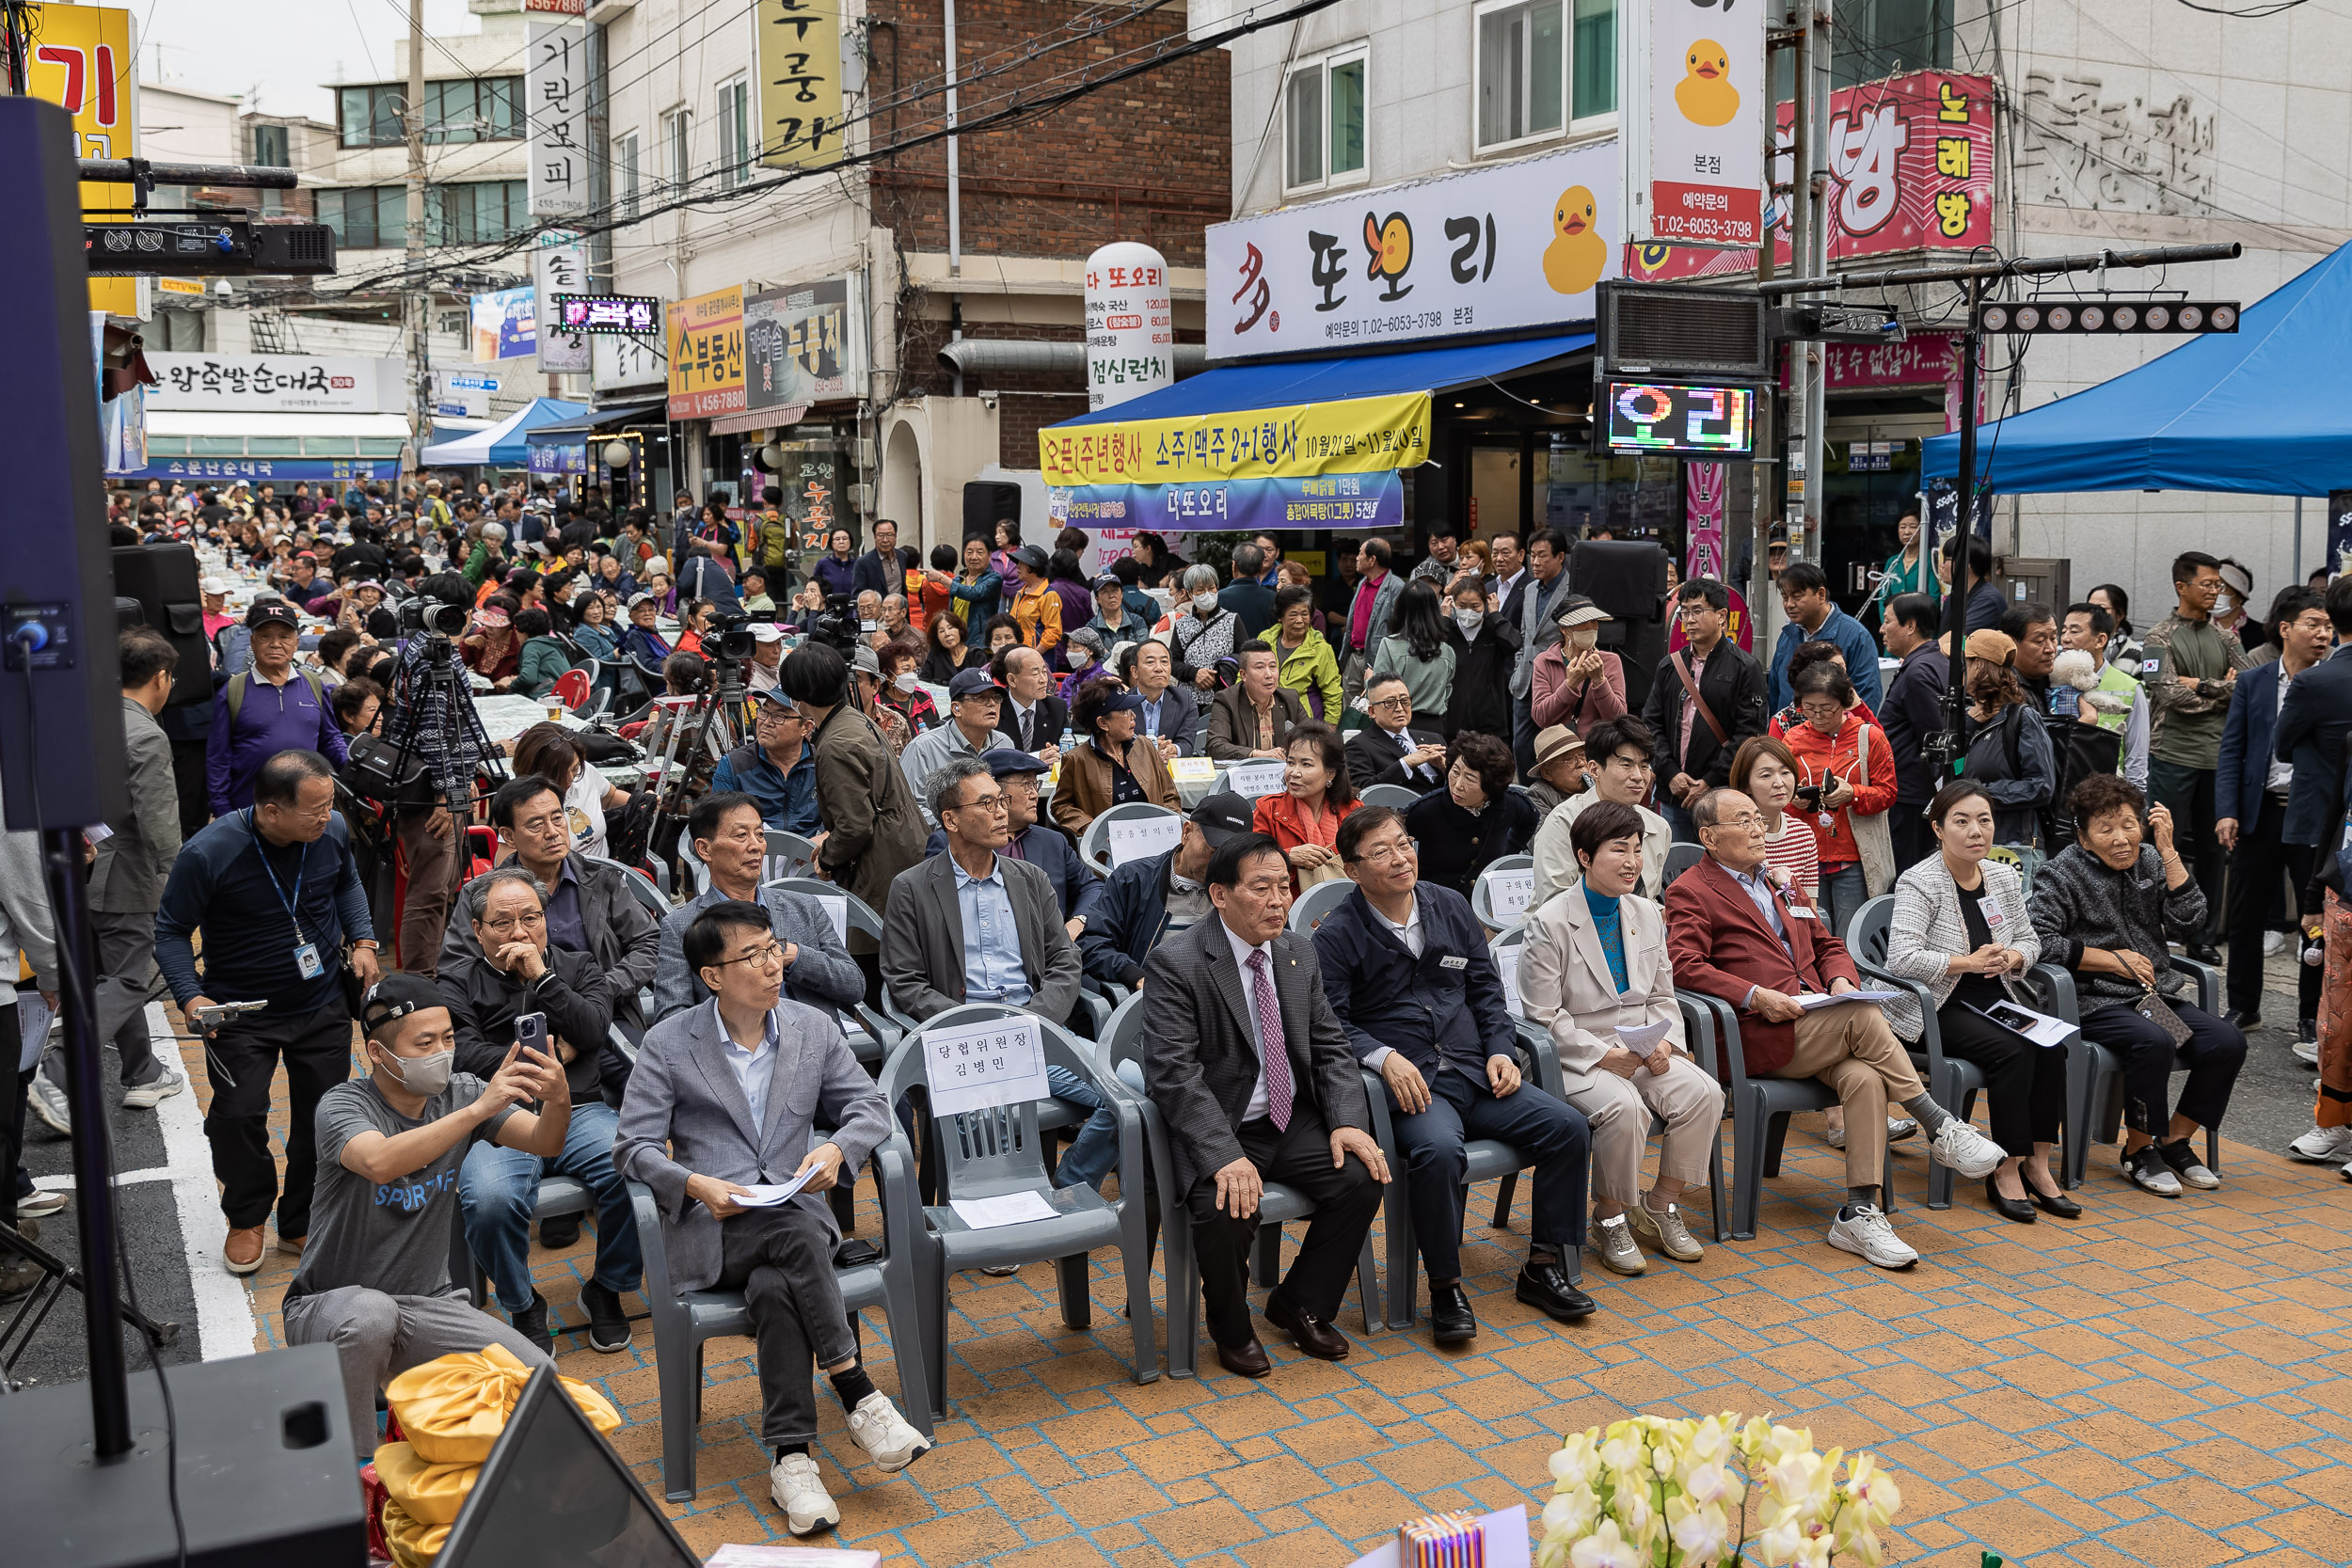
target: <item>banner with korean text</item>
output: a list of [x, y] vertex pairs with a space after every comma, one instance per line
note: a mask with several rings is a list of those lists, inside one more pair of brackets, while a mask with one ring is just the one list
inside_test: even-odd
[[523, 106], [529, 127], [528, 211], [533, 218], [576, 218], [589, 212], [590, 172], [586, 145], [588, 86], [587, 28], [577, 20], [542, 21], [535, 14], [526, 21], [526, 101]]
[[[1929, 70], [1840, 89], [1832, 96], [1827, 164], [1831, 173], [1827, 238], [1830, 261], [1923, 248], [1967, 249], [1993, 243], [1994, 85], [1991, 77]], [[1774, 181], [1790, 179], [1792, 105], [1776, 107]], [[1777, 268], [1789, 265], [1788, 229], [1785, 199], [1769, 214]]]
[[755, 8], [758, 80], [756, 102], [759, 123], [757, 161], [767, 166], [819, 168], [837, 164], [842, 156], [842, 42], [840, 0], [758, 0]]
[[1334, 402], [1163, 419], [1047, 428], [1040, 432], [1041, 466], [1048, 486], [1184, 483], [1222, 480], [1293, 479], [1337, 473], [1365, 473], [1412, 467], [1428, 460], [1432, 397], [1424, 391]]
[[743, 292], [739, 286], [666, 305], [668, 417], [673, 420], [705, 419], [745, 411]]
[[[143, 155], [135, 134], [139, 96], [135, 76], [134, 20], [129, 9], [87, 5], [39, 4], [25, 8], [32, 44], [26, 60], [27, 96], [61, 105], [73, 117], [78, 157], [87, 159], [131, 159]], [[140, 278], [123, 277], [88, 279], [90, 308], [122, 317], [139, 317]], [[79, 187], [85, 218], [129, 217], [135, 194], [130, 183], [83, 183]]]
[[556, 323], [554, 299], [561, 294], [577, 294], [589, 292], [588, 250], [579, 232], [552, 228], [536, 235], [533, 251], [533, 278], [537, 311], [536, 341], [540, 371], [550, 373], [590, 371], [592, 359], [586, 334], [561, 328]]
[[1688, 0], [1640, 0], [1619, 11], [1630, 33], [1621, 65], [1626, 102], [1629, 215], [1627, 239], [1756, 247], [1762, 243], [1763, 119], [1767, 98], [1764, 7], [1692, 4]]

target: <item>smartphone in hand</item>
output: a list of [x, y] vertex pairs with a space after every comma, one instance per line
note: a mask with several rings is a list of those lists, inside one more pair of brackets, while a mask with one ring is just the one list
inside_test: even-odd
[[516, 1022], [516, 1039], [522, 1048], [546, 1053], [549, 1051], [547, 1022], [544, 1012], [532, 1012], [518, 1016]]

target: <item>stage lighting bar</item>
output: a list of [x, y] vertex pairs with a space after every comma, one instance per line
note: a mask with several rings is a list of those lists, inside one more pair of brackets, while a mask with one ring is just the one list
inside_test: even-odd
[[2188, 302], [2093, 298], [1986, 304], [1977, 307], [1975, 324], [1979, 332], [1997, 335], [2033, 334], [2117, 335], [2234, 333], [2238, 328], [2241, 308], [2237, 302]]

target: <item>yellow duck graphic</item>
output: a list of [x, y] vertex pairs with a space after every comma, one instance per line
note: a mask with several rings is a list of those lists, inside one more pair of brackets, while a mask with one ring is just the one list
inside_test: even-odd
[[1379, 297], [1385, 301], [1395, 301], [1411, 292], [1411, 284], [1398, 287], [1412, 260], [1412, 232], [1407, 217], [1402, 212], [1390, 214], [1384, 223], [1368, 212], [1365, 221], [1365, 241], [1369, 256], [1366, 277], [1383, 280], [1386, 290]]
[[1547, 282], [1559, 293], [1574, 295], [1592, 290], [1605, 270], [1609, 254], [1608, 243], [1596, 231], [1596, 200], [1589, 188], [1580, 185], [1566, 189], [1555, 203], [1554, 218], [1555, 236], [1545, 251], [1543, 265]]
[[1694, 41], [1686, 55], [1686, 78], [1676, 87], [1676, 101], [1684, 118], [1695, 124], [1713, 127], [1728, 124], [1739, 111], [1740, 96], [1729, 81], [1728, 54], [1721, 44], [1708, 39]]

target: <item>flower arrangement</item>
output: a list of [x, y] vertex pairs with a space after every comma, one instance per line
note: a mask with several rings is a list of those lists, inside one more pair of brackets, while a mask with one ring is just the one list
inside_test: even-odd
[[[1836, 1552], [1871, 1568], [1885, 1559], [1879, 1532], [1901, 1507], [1900, 1489], [1869, 1453], [1854, 1455], [1841, 1482], [1837, 1474], [1845, 1450], [1816, 1453], [1810, 1433], [1728, 1412], [1700, 1419], [1640, 1417], [1575, 1433], [1549, 1459], [1555, 1493], [1542, 1510], [1536, 1568], [1702, 1568], [1739, 1564], [1827, 1568]], [[1756, 1529], [1749, 1531], [1750, 1500], [1756, 1503]]]

